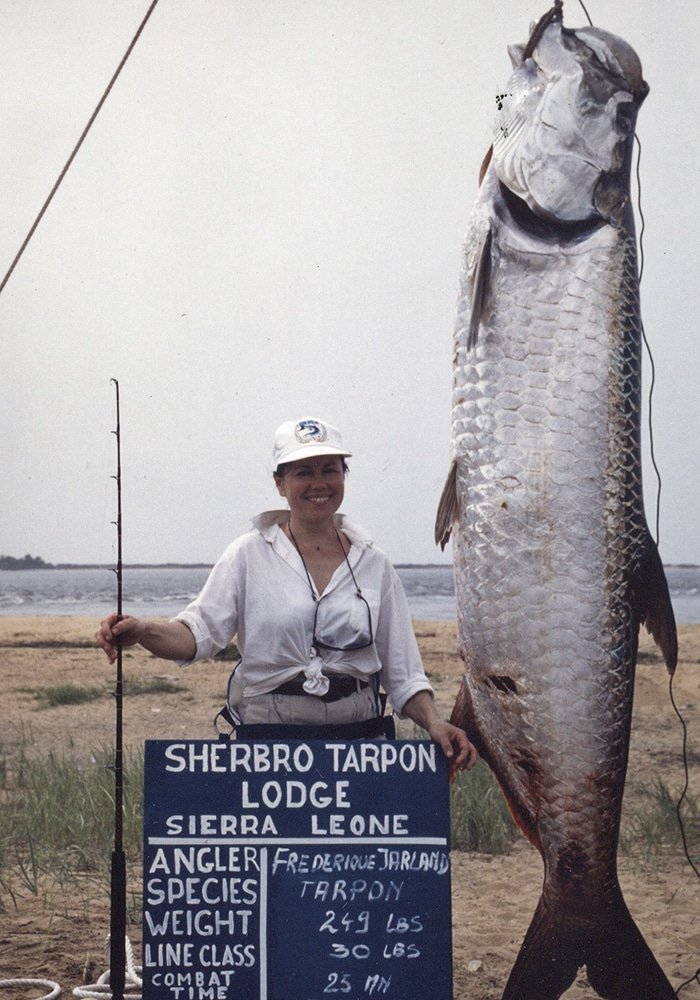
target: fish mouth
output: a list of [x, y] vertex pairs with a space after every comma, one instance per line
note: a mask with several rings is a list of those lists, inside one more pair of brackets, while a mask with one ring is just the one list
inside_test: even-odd
[[562, 244], [571, 243], [585, 238], [606, 225], [609, 220], [597, 211], [582, 220], [567, 221], [543, 212], [537, 212], [530, 207], [527, 202], [512, 191], [500, 181], [499, 187], [503, 200], [514, 223], [521, 229], [537, 239]]

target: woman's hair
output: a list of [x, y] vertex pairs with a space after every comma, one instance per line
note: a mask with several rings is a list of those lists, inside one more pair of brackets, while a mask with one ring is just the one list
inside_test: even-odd
[[[292, 463], [280, 463], [274, 471], [273, 476], [275, 480], [283, 478]], [[345, 476], [350, 472], [344, 456], [338, 456], [330, 455], [327, 457], [340, 457], [343, 474]]]

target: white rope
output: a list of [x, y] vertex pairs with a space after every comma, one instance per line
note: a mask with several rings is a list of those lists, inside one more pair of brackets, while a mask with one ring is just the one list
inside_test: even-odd
[[[132, 945], [127, 936], [125, 940], [126, 968], [124, 995], [132, 1000], [141, 1000], [142, 979], [139, 974], [142, 970], [141, 966], [135, 965]], [[50, 990], [35, 1000], [56, 1000], [61, 994], [60, 984], [49, 980], [26, 978], [0, 980], [0, 989], [28, 989], [33, 987]], [[104, 1000], [111, 1000], [112, 994], [109, 982], [110, 972], [108, 968], [98, 979], [96, 983], [74, 988], [73, 995], [82, 1000], [91, 1000], [91, 998], [104, 998]], [[107, 943], [107, 952], [109, 952], [109, 937]]]
[[[133, 950], [130, 940], [127, 936], [125, 940], [126, 962], [126, 970], [124, 996], [128, 996], [132, 1000], [141, 1000], [141, 994], [142, 980], [139, 975], [142, 970], [141, 966], [135, 966]], [[92, 1000], [92, 998], [105, 998], [109, 1000], [112, 996], [109, 980], [111, 970], [107, 969], [98, 979], [97, 983], [74, 988], [73, 995], [81, 1000]], [[109, 936], [105, 947], [109, 954]]]
[[6, 979], [0, 980], [0, 989], [7, 989], [21, 987], [26, 989], [33, 987], [44, 989], [49, 989], [49, 992], [36, 999], [39, 1000], [54, 1000], [61, 995], [61, 990], [59, 984], [49, 980], [39, 979]]

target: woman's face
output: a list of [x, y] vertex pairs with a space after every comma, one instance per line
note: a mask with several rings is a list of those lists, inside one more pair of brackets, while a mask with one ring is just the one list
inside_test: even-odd
[[287, 500], [291, 513], [295, 520], [302, 521], [310, 525], [318, 525], [330, 520], [340, 507], [344, 497], [344, 474], [343, 461], [340, 456], [331, 456], [325, 455], [288, 463], [284, 476], [275, 478], [279, 494]]

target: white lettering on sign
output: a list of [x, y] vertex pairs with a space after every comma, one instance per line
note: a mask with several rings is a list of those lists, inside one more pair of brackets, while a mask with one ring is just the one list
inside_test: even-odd
[[[247, 836], [276, 835], [278, 831], [272, 817], [268, 815], [243, 814], [235, 816], [215, 816], [207, 814], [187, 817], [178, 815], [167, 817], [166, 821], [168, 836], [176, 836], [184, 834], [193, 835], [192, 830], [197, 829], [197, 835], [204, 836]], [[187, 831], [182, 827], [185, 823], [187, 827]]]
[[[167, 851], [161, 847], [157, 848], [149, 868], [149, 874], [160, 872], [169, 875], [179, 875], [183, 873], [203, 873], [218, 872], [235, 873], [260, 872], [260, 867], [257, 848], [250, 846], [237, 847], [205, 846], [203, 847], [170, 847]], [[184, 816], [172, 816], [165, 819], [169, 833], [177, 834], [183, 831], [182, 823]]]
[[[169, 743], [164, 750], [167, 771], [177, 773], [181, 772], [224, 773], [242, 772], [256, 774], [268, 772], [307, 773], [314, 767], [314, 752], [308, 744], [255, 743], [213, 741], [199, 743]], [[396, 744], [388, 741], [384, 742], [332, 743], [326, 743], [324, 748], [331, 752], [334, 772], [367, 772], [384, 773], [393, 768], [408, 772], [437, 772], [436, 745], [425, 741], [409, 741]]]
[[382, 871], [432, 871], [438, 874], [446, 874], [449, 870], [449, 857], [446, 851], [415, 851], [390, 849], [379, 847], [378, 852], [381, 857], [381, 864], [377, 870]]
[[391, 880], [387, 882], [379, 880], [368, 881], [363, 879], [358, 879], [350, 881], [342, 879], [336, 880], [301, 880], [300, 898], [311, 898], [315, 900], [348, 903], [352, 903], [358, 900], [371, 902], [376, 901], [389, 902], [400, 899], [404, 883]]
[[253, 914], [253, 910], [213, 910], [209, 909], [193, 910], [176, 909], [163, 912], [159, 921], [155, 920], [149, 912], [145, 912], [147, 926], [152, 936], [219, 936], [224, 932], [228, 935], [247, 935], [249, 931], [249, 920]]
[[[214, 987], [229, 987], [237, 967], [253, 967], [255, 960], [255, 945], [217, 947], [207, 944], [200, 947], [197, 957], [201, 965], [210, 968], [217, 966], [216, 971], [206, 972], [200, 971], [155, 972], [152, 977], [152, 984], [157, 987], [167, 987], [175, 992], [193, 988], [204, 989]], [[189, 967], [193, 963], [188, 959], [174, 958], [176, 948], [186, 950], [186, 955], [191, 956], [194, 946], [191, 942], [184, 945], [159, 944], [153, 947], [146, 945], [145, 956], [147, 962], [163, 967], [172, 966]]]
[[390, 742], [365, 743], [361, 742], [352, 744], [340, 743], [327, 743], [325, 748], [331, 751], [333, 760], [333, 767], [336, 772], [369, 772], [384, 773], [394, 767], [407, 772], [437, 772], [436, 744], [417, 741], [397, 744]]
[[[176, 815], [167, 816], [165, 821], [167, 834], [171, 836], [201, 836], [205, 837], [249, 835], [276, 833], [273, 821], [268, 817], [262, 820], [263, 826], [261, 828], [261, 818], [257, 815], [206, 814], [186, 815]], [[273, 823], [272, 827], [264, 828], [265, 823]]]
[[309, 805], [315, 808], [325, 808], [332, 806], [339, 808], [350, 808], [350, 803], [347, 798], [348, 781], [335, 782], [333, 787], [321, 780], [308, 785], [300, 781], [292, 780], [281, 782], [273, 780], [263, 783], [259, 791], [259, 798], [255, 798], [248, 781], [244, 780], [242, 784], [242, 808], [257, 808], [264, 807], [269, 809], [284, 808], [299, 808]]
[[312, 854], [304, 853], [285, 847], [278, 847], [275, 852], [272, 863], [272, 875], [276, 874], [278, 870], [292, 874], [306, 874], [319, 871], [326, 873], [354, 871], [370, 871], [376, 869], [378, 858], [374, 853], [368, 854], [353, 854], [322, 852]]
[[311, 815], [311, 833], [315, 836], [329, 835], [334, 836], [403, 836], [408, 835], [409, 831], [406, 826], [407, 815], [391, 815], [377, 816], [372, 814], [365, 816], [359, 814], [348, 817], [341, 814], [330, 814], [322, 819], [316, 814]]
[[378, 974], [375, 974], [367, 977], [364, 986], [364, 993], [368, 996], [383, 995], [387, 994], [391, 985], [391, 976], [386, 977]]
[[212, 741], [198, 744], [192, 743], [172, 743], [165, 746], [166, 771], [177, 773], [184, 772], [199, 773], [231, 773], [242, 771], [250, 774], [267, 772], [306, 773], [314, 766], [314, 753], [307, 744], [290, 745], [271, 743], [267, 744]]
[[199, 962], [206, 967], [211, 967], [219, 969], [226, 966], [240, 966], [249, 968], [254, 966], [256, 958], [255, 945], [249, 944], [243, 946], [239, 944], [230, 945], [212, 944], [205, 944], [200, 947], [198, 954]]
[[177, 902], [191, 906], [227, 904], [240, 905], [254, 905], [258, 899], [258, 883], [256, 879], [243, 879], [238, 877], [224, 878], [217, 877], [201, 878], [193, 877], [182, 879], [172, 877], [167, 879], [155, 878], [148, 879], [146, 885], [146, 900], [149, 906], [159, 906], [166, 903], [170, 905]]

